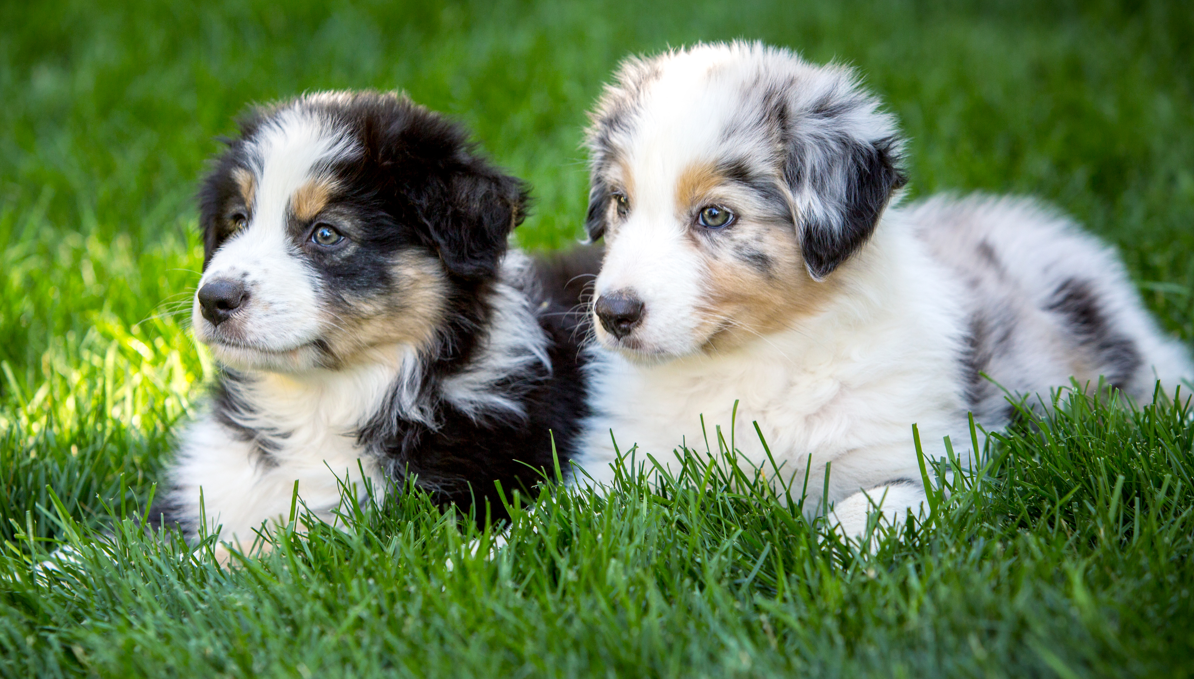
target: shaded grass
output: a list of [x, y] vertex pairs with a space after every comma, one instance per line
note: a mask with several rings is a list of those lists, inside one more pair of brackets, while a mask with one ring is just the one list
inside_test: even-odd
[[[299, 3], [227, 2], [203, 6], [63, 1], [0, 5], [0, 383], [0, 675], [361, 674], [388, 669], [415, 676], [646, 674], [664, 676], [811, 675], [1189, 675], [1194, 649], [1192, 586], [1194, 438], [1189, 410], [1174, 405], [1135, 412], [1080, 399], [998, 437], [984, 493], [957, 488], [928, 527], [878, 539], [875, 555], [864, 555], [803, 519], [750, 477], [652, 487], [632, 478], [609, 500], [569, 492], [537, 497], [494, 559], [464, 548], [479, 536], [414, 493], [390, 495], [381, 510], [362, 510], [349, 534], [316, 525], [307, 537], [282, 530], [273, 553], [228, 572], [214, 567], [209, 550], [147, 540], [131, 526], [160, 472], [175, 422], [193, 410], [212, 367], [188, 336], [186, 304], [201, 264], [192, 195], [204, 163], [245, 105], [307, 90], [341, 87], [404, 88], [418, 101], [463, 119], [498, 162], [533, 182], [539, 206], [518, 237], [529, 248], [560, 248], [579, 236], [587, 184], [579, 133], [592, 98], [622, 55], [705, 39], [757, 38], [798, 48], [811, 59], [852, 61], [899, 116], [909, 137], [913, 195], [946, 189], [1030, 193], [1059, 205], [1119, 247], [1148, 304], [1168, 330], [1194, 339], [1194, 52], [1194, 15], [1179, 3], [675, 3], [646, 11], [632, 3]], [[81, 563], [38, 583], [30, 567], [61, 540], [79, 548]], [[116, 525], [114, 544], [95, 543], [94, 529]]]
[[[1191, 410], [1162, 406], [1135, 413], [1071, 395], [1045, 420], [1024, 412], [1024, 426], [999, 437], [996, 460], [981, 477], [960, 477], [926, 526], [876, 533], [874, 554], [861, 552], [803, 516], [754, 473], [729, 472], [692, 452], [678, 478], [648, 484], [640, 475], [620, 479], [620, 492], [605, 499], [578, 493], [542, 493], [529, 513], [516, 509], [508, 546], [487, 557], [491, 536], [439, 513], [418, 493], [392, 493], [379, 511], [352, 510], [350, 534], [316, 524], [306, 536], [282, 528], [269, 556], [243, 559], [230, 572], [215, 567], [208, 544], [192, 553], [184, 545], [148, 540], [127, 520], [111, 547], [72, 537], [80, 529], [64, 519], [60, 529], [81, 552], [80, 561], [38, 583], [25, 574], [4, 596], [1, 641], [20, 651], [8, 660], [107, 674], [163, 672], [252, 674], [325, 673], [349, 675], [392, 670], [415, 675], [490, 676], [500, 673], [744, 676], [799, 671], [848, 676], [1157, 674], [1181, 673], [1194, 646], [1191, 605], [1194, 510]], [[19, 535], [8, 560], [45, 553]], [[1119, 437], [1131, 444], [1110, 449], [1105, 442]]]

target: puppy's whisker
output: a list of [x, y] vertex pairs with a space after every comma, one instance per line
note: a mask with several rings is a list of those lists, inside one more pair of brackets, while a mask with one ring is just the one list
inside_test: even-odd
[[[574, 282], [581, 279], [585, 278], [589, 278], [595, 280], [597, 278], [597, 274], [589, 273], [581, 273], [574, 276], [566, 282], [566, 286], [570, 285]], [[586, 286], [596, 283], [586, 283]]]
[[[729, 316], [722, 315], [716, 322], [736, 328], [756, 337], [770, 346], [777, 351], [784, 360], [791, 364], [796, 363], [776, 341], [766, 335]], [[716, 345], [712, 348], [720, 352], [720, 350]]]

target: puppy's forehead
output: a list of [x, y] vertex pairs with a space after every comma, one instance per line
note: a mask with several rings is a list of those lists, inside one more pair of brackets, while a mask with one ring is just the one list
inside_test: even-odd
[[627, 190], [640, 194], [673, 193], [679, 183], [690, 184], [693, 174], [708, 175], [707, 170], [728, 158], [767, 156], [768, 141], [754, 133], [743, 137], [727, 132], [743, 126], [735, 121], [742, 116], [742, 89], [739, 80], [724, 75], [716, 62], [693, 58], [666, 64], [658, 74], [640, 83], [632, 90], [628, 83], [620, 92], [624, 99], [619, 106], [606, 107], [607, 113], [597, 121], [592, 139], [595, 170], [612, 180], [626, 185]]
[[716, 67], [705, 60], [687, 59], [666, 66], [660, 75], [640, 84], [632, 102], [627, 102], [621, 112], [621, 120], [604, 120], [605, 124], [613, 128], [610, 135], [611, 146], [618, 149], [622, 158], [634, 166], [656, 171], [706, 160], [720, 152], [722, 131], [734, 116], [740, 100], [738, 89], [730, 79], [715, 77]]
[[280, 111], [265, 122], [248, 142], [246, 150], [255, 176], [253, 195], [258, 218], [281, 217], [279, 212], [291, 208], [310, 212], [314, 205], [325, 199], [332, 178], [328, 174], [334, 165], [349, 160], [359, 154], [359, 144], [344, 126], [318, 112], [297, 105]]
[[594, 116], [588, 139], [597, 170], [610, 169], [620, 162], [659, 170], [666, 166], [682, 167], [732, 157], [749, 158], [764, 164], [778, 159], [786, 132], [794, 128], [816, 133], [819, 121], [831, 115], [844, 127], [850, 126], [852, 108], [860, 114], [869, 111], [854, 91], [853, 75], [847, 68], [808, 64], [789, 51], [752, 43], [734, 43], [727, 45], [699, 45], [687, 50], [667, 53], [648, 60], [632, 60], [623, 65], [615, 84], [607, 89]]

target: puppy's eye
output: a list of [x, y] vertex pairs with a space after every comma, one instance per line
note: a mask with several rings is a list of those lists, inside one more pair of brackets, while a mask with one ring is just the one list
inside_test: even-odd
[[611, 195], [615, 205], [618, 215], [625, 218], [629, 211], [629, 203], [627, 195], [620, 191], [614, 191]]
[[311, 241], [316, 244], [321, 246], [328, 247], [336, 245], [344, 240], [344, 236], [336, 229], [330, 225], [321, 223], [316, 225], [311, 237]]
[[229, 222], [231, 226], [231, 230], [235, 232], [239, 231], [247, 226], [248, 218], [246, 214], [238, 212], [229, 216]]
[[714, 205], [705, 207], [701, 210], [698, 216], [698, 223], [703, 227], [710, 229], [720, 229], [730, 225], [735, 220], [735, 215], [729, 210], [721, 206]]

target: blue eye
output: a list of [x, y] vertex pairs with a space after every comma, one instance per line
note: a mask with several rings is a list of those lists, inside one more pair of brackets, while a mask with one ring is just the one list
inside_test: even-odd
[[326, 247], [334, 246], [344, 240], [344, 236], [332, 226], [325, 224], [318, 224], [313, 233], [311, 239], [315, 244]]
[[706, 207], [701, 210], [698, 216], [698, 221], [701, 226], [710, 229], [718, 229], [723, 228], [731, 224], [735, 220], [735, 215], [729, 210], [721, 206], [712, 205]]

